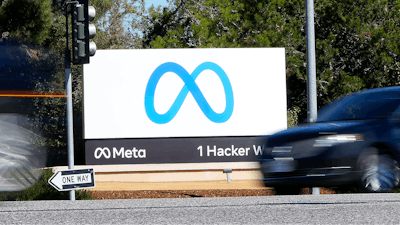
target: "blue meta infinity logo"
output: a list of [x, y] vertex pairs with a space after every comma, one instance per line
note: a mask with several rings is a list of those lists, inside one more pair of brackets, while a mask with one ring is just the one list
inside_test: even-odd
[[[180, 109], [189, 92], [190, 91], [200, 108], [208, 119], [216, 123], [222, 123], [227, 121], [232, 115], [234, 104], [233, 93], [231, 84], [226, 74], [222, 68], [216, 64], [211, 62], [205, 62], [200, 65], [190, 75], [181, 65], [171, 62], [167, 62], [157, 67], [151, 76], [148, 82], [145, 93], [145, 108], [147, 115], [152, 122], [159, 124], [164, 124], [170, 122], [176, 115]], [[226, 100], [226, 106], [224, 112], [220, 113], [216, 113], [211, 107], [195, 82], [196, 79], [203, 70], [210, 70], [216, 73], [219, 77], [224, 87]], [[168, 72], [172, 72], [178, 75], [182, 79], [185, 84], [169, 110], [163, 114], [158, 114], [154, 107], [154, 96], [157, 85], [161, 77]]]

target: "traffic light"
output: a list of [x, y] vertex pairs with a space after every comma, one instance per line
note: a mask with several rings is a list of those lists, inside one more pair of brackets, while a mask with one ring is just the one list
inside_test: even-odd
[[72, 39], [73, 47], [72, 51], [73, 53], [73, 57], [72, 62], [75, 64], [88, 64], [90, 56], [94, 55], [96, 51], [96, 45], [93, 41], [89, 41], [96, 35], [96, 27], [92, 24], [88, 23], [94, 19], [96, 13], [94, 7], [88, 5], [90, 0], [79, 0], [79, 4], [74, 4], [72, 14]]

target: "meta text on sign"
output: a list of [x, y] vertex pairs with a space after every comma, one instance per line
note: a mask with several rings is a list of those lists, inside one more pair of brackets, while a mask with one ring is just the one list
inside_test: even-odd
[[105, 147], [104, 148], [98, 147], [94, 152], [94, 156], [97, 160], [103, 157], [107, 159], [120, 157], [121, 158], [146, 158], [146, 149], [137, 149], [135, 146], [131, 149], [126, 149], [123, 147], [119, 149], [115, 147], [111, 148], [113, 149], [112, 152], [109, 148]]

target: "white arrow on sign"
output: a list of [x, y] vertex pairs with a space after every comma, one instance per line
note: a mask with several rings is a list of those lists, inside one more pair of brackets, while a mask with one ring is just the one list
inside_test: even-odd
[[59, 171], [52, 176], [48, 181], [49, 184], [59, 191], [64, 191], [78, 189], [82, 189], [91, 188], [95, 187], [94, 177], [94, 173], [93, 169], [81, 169], [79, 170], [69, 170]]

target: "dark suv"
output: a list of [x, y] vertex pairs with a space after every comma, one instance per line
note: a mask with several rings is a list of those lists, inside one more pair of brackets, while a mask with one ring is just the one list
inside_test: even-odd
[[265, 186], [274, 187], [278, 194], [295, 194], [303, 187], [334, 187], [357, 184], [369, 192], [388, 192], [399, 185], [400, 174], [399, 170], [400, 150], [400, 87], [390, 87], [359, 92], [343, 97], [328, 105], [318, 112], [318, 119], [316, 123], [302, 125], [280, 132], [268, 137], [267, 145], [260, 160]]

